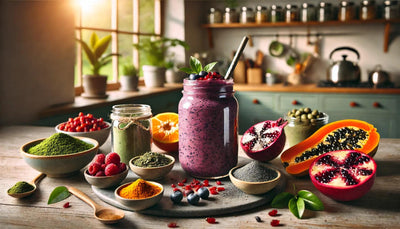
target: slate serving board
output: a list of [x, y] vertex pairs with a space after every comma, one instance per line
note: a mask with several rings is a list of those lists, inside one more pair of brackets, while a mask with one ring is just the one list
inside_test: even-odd
[[[277, 193], [282, 192], [285, 187], [285, 178], [282, 172], [280, 181], [274, 189], [262, 195], [250, 195], [243, 192], [234, 186], [228, 177], [219, 179], [223, 184], [218, 186], [224, 186], [225, 190], [216, 195], [210, 195], [209, 200], [203, 200], [201, 199], [198, 205], [190, 205], [187, 201], [185, 196], [180, 204], [173, 204], [169, 197], [171, 194], [173, 189], [170, 184], [176, 184], [186, 178], [187, 178], [186, 184], [188, 184], [194, 179], [185, 173], [178, 162], [176, 162], [171, 172], [165, 178], [155, 181], [164, 185], [164, 195], [159, 203], [150, 208], [140, 211], [140, 213], [158, 216], [173, 217], [199, 217], [220, 215], [234, 213], [252, 209], [269, 203]], [[117, 201], [114, 195], [114, 191], [117, 187], [102, 189], [92, 186], [92, 189], [97, 196], [103, 201], [113, 206], [124, 210], [133, 211], [130, 207], [123, 205]], [[130, 170], [127, 177], [122, 183], [129, 183], [134, 181], [139, 177]], [[239, 157], [239, 165], [248, 163], [250, 160], [246, 158]], [[210, 186], [217, 186], [214, 180], [209, 180]], [[203, 181], [203, 179], [198, 179], [199, 181]]]

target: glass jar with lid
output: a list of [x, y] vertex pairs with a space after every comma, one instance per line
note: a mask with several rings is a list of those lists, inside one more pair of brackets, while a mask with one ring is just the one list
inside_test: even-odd
[[215, 8], [210, 8], [208, 16], [208, 22], [209, 24], [222, 23], [222, 13], [219, 9]]
[[302, 6], [301, 10], [300, 15], [301, 20], [300, 21], [304, 22], [315, 21], [316, 19], [316, 15], [315, 8], [313, 4], [305, 3], [303, 3]]
[[320, 1], [317, 14], [317, 18], [319, 22], [323, 22], [333, 20], [333, 10], [332, 5], [331, 3], [321, 2]]
[[243, 7], [241, 8], [240, 19], [240, 23], [249, 23], [254, 22], [254, 12], [252, 8], [248, 7]]
[[239, 16], [235, 9], [233, 8], [231, 8], [227, 7], [226, 9], [225, 7], [225, 12], [223, 18], [223, 22], [226, 23], [235, 23], [239, 22]]
[[398, 1], [385, 0], [383, 4], [384, 6], [384, 10], [383, 15], [384, 19], [388, 20], [393, 19], [398, 19], [400, 14], [400, 10], [399, 6]]
[[255, 22], [258, 23], [262, 23], [267, 22], [267, 16], [268, 18], [267, 14], [268, 16], [267, 8], [264, 6], [259, 5], [256, 7]]
[[359, 14], [360, 21], [361, 20], [368, 20], [375, 19], [376, 17], [376, 8], [375, 1], [371, 0], [363, 0], [361, 3]]
[[299, 10], [297, 6], [296, 5], [288, 4], [287, 4], [285, 8], [285, 21], [289, 23], [290, 22], [300, 21], [299, 20]]
[[269, 21], [273, 23], [277, 22], [281, 22], [284, 21], [283, 12], [283, 10], [281, 6], [275, 5], [271, 5], [271, 8], [269, 14]]
[[151, 119], [152, 115], [150, 106], [143, 104], [121, 104], [112, 106], [112, 112], [110, 116], [112, 123], [111, 141], [112, 145], [112, 151], [118, 153], [121, 159], [121, 162], [128, 164], [129, 160], [135, 156], [139, 156], [151, 150]]
[[355, 18], [355, 6], [354, 2], [344, 1], [343, 0], [340, 4], [338, 15], [338, 20], [341, 21], [347, 21], [354, 20]]

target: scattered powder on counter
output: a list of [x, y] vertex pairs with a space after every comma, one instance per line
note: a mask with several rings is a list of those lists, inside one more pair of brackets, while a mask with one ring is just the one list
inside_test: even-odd
[[249, 182], [261, 182], [271, 180], [277, 177], [278, 176], [277, 172], [273, 170], [262, 165], [262, 163], [257, 161], [252, 161], [246, 165], [234, 170], [232, 175], [238, 179]]

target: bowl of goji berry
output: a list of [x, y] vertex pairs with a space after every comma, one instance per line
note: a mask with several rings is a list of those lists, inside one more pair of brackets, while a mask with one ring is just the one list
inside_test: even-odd
[[81, 111], [76, 118], [69, 118], [67, 122], [60, 123], [54, 128], [58, 133], [62, 133], [70, 135], [76, 137], [85, 137], [94, 139], [99, 142], [99, 147], [104, 144], [110, 135], [111, 125], [109, 122], [105, 122], [103, 118], [97, 118], [93, 116], [94, 115], [89, 113], [85, 115]]

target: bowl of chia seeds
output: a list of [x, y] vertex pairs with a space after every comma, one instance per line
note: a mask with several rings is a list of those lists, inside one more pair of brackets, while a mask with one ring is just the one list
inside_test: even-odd
[[245, 165], [235, 167], [230, 170], [229, 175], [231, 182], [239, 189], [244, 192], [248, 194], [262, 194], [267, 192], [273, 189], [278, 184], [281, 177], [281, 173], [276, 169], [269, 166], [265, 163], [254, 160], [249, 163]]

